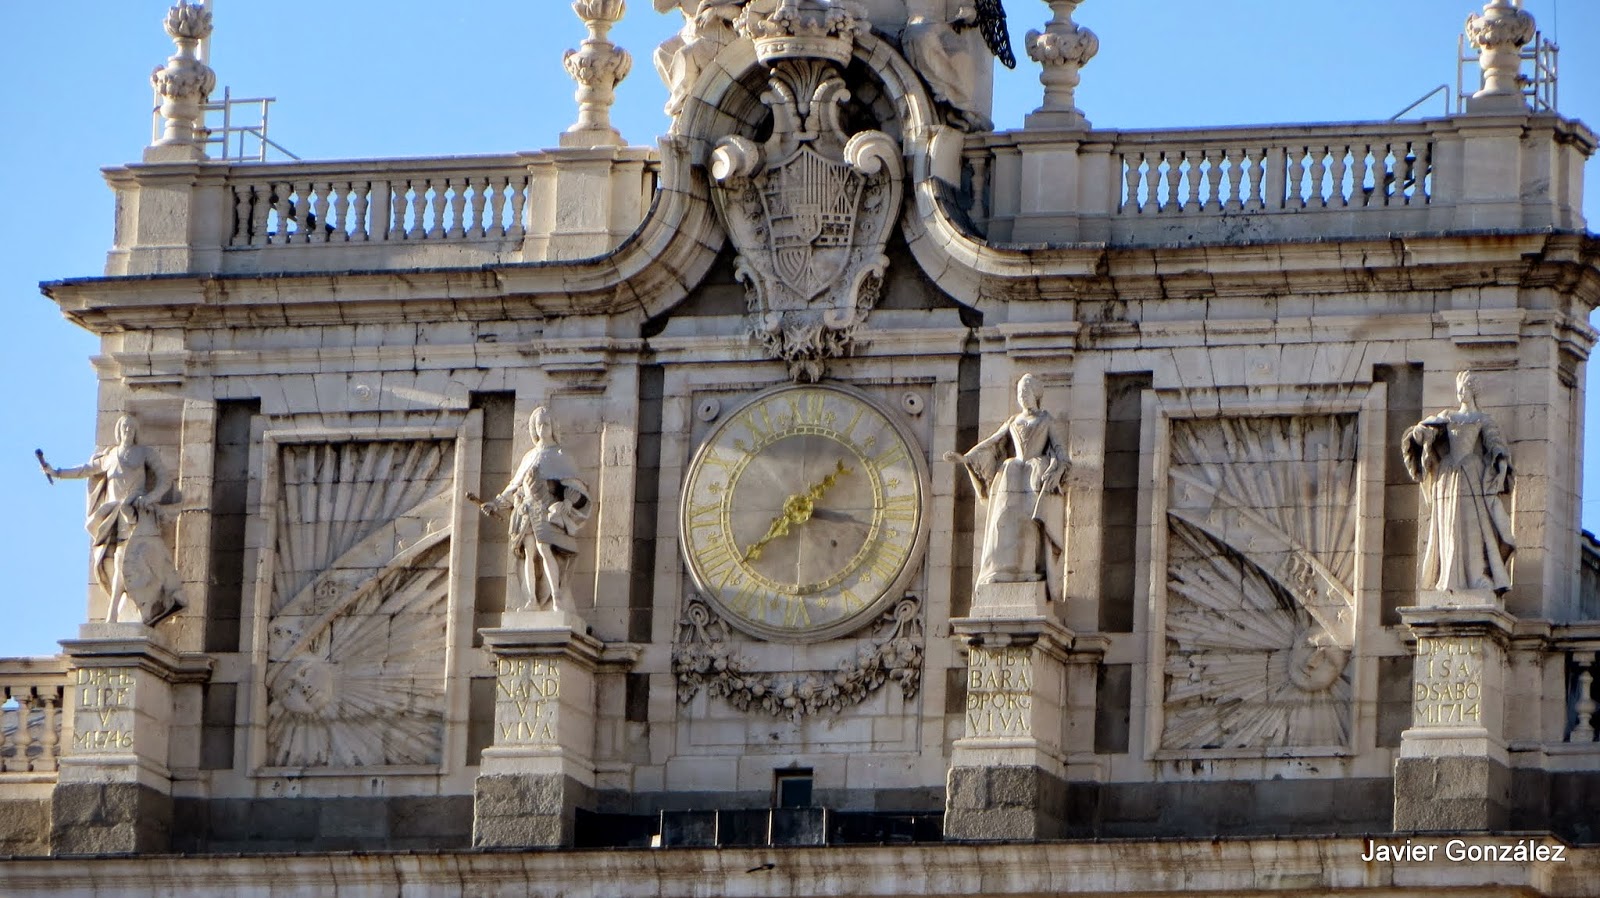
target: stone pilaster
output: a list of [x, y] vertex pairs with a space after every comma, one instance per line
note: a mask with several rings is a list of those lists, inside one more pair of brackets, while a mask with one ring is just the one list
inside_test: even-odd
[[[952, 620], [952, 632], [969, 644], [964, 735], [954, 743], [947, 781], [945, 833], [946, 839], [1028, 841], [1062, 837], [1066, 829], [1067, 792], [1064, 741], [1068, 652], [1073, 642], [1073, 633], [1048, 614], [972, 617]], [[1043, 612], [1042, 584], [1001, 584], [1005, 596], [975, 596], [975, 615], [989, 609], [1016, 612], [1029, 603]], [[1039, 586], [1034, 601], [1018, 593], [1028, 586]]]
[[171, 777], [168, 765], [169, 733], [174, 725], [173, 686], [204, 681], [210, 676], [211, 659], [178, 655], [156, 630], [137, 623], [93, 623], [82, 625], [79, 639], [61, 642], [70, 662], [67, 702], [72, 721], [70, 742], [64, 747], [51, 805], [51, 852], [56, 855], [157, 853], [169, 850], [172, 812]]
[[582, 620], [567, 612], [507, 612], [501, 628], [482, 630], [484, 645], [496, 655], [496, 696], [493, 746], [485, 749], [475, 788], [473, 843], [475, 847], [536, 847], [573, 845], [576, 809], [592, 805], [595, 785], [594, 750], [596, 726], [595, 675], [603, 645], [587, 634]]
[[1511, 779], [1504, 736], [1504, 696], [1507, 671], [1506, 649], [1514, 620], [1495, 605], [1401, 608], [1399, 613], [1416, 638], [1413, 678], [1412, 724], [1403, 734], [1394, 780], [1394, 829], [1403, 832], [1465, 832], [1504, 829], [1509, 821]]

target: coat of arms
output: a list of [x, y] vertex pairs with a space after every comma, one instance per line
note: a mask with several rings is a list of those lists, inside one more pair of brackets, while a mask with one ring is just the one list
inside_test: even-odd
[[855, 331], [875, 304], [888, 263], [883, 249], [898, 209], [903, 171], [898, 147], [892, 137], [874, 129], [846, 135], [840, 116], [850, 93], [831, 61], [822, 59], [782, 59], [772, 67], [769, 85], [761, 99], [773, 112], [773, 134], [763, 145], [738, 135], [718, 141], [711, 165], [717, 204], [737, 250], [736, 275], [747, 287], [753, 333], [772, 356], [785, 359], [795, 380], [816, 380], [821, 376], [825, 359], [847, 353]]

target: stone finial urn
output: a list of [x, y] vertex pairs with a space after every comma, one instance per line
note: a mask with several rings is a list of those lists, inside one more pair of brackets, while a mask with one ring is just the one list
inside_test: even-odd
[[181, 0], [168, 11], [164, 23], [166, 32], [176, 44], [178, 50], [165, 64], [152, 72], [151, 83], [162, 99], [160, 113], [164, 120], [163, 134], [156, 142], [157, 146], [189, 145], [197, 142], [197, 133], [202, 127], [204, 106], [216, 84], [215, 72], [196, 56], [198, 45], [212, 33], [212, 15], [206, 8], [191, 4], [186, 0]]

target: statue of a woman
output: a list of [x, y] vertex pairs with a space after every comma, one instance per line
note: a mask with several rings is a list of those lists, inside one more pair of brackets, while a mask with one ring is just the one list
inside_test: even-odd
[[1440, 411], [1407, 430], [1401, 445], [1407, 473], [1422, 485], [1429, 513], [1426, 550], [1421, 571], [1421, 589], [1442, 591], [1485, 590], [1505, 591], [1512, 585], [1507, 563], [1515, 547], [1510, 519], [1500, 497], [1511, 490], [1513, 478], [1509, 448], [1495, 423], [1478, 409], [1473, 376], [1463, 371], [1456, 379], [1459, 408]]
[[511, 513], [509, 530], [515, 556], [523, 562], [519, 572], [523, 599], [520, 609], [572, 611], [570, 592], [565, 576], [566, 566], [577, 551], [576, 534], [593, 512], [587, 486], [579, 479], [577, 470], [558, 444], [547, 408], [539, 407], [530, 414], [529, 427], [534, 445], [523, 457], [514, 476], [499, 495], [479, 506], [486, 513], [496, 517], [509, 508]]
[[98, 450], [85, 465], [64, 469], [45, 466], [45, 473], [53, 479], [89, 479], [86, 527], [92, 538], [94, 574], [109, 598], [108, 622], [117, 623], [131, 618], [135, 612], [145, 625], [153, 625], [183, 607], [180, 581], [161, 531], [157, 510], [171, 488], [171, 480], [154, 449], [137, 444], [137, 425], [134, 418], [123, 414], [115, 424], [116, 444]]
[[1061, 600], [1065, 510], [1062, 480], [1069, 466], [1065, 443], [1056, 430], [1052, 416], [1041, 408], [1041, 391], [1033, 375], [1023, 375], [1016, 390], [1021, 411], [1005, 422], [995, 433], [962, 455], [946, 452], [944, 460], [964, 465], [980, 498], [987, 504], [978, 584], [1045, 581], [1048, 598]]

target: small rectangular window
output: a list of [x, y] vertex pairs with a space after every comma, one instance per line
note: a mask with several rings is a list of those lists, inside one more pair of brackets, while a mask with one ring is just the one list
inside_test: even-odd
[[811, 769], [776, 770], [775, 775], [775, 805], [781, 808], [803, 808], [812, 806], [813, 784], [813, 775]]

